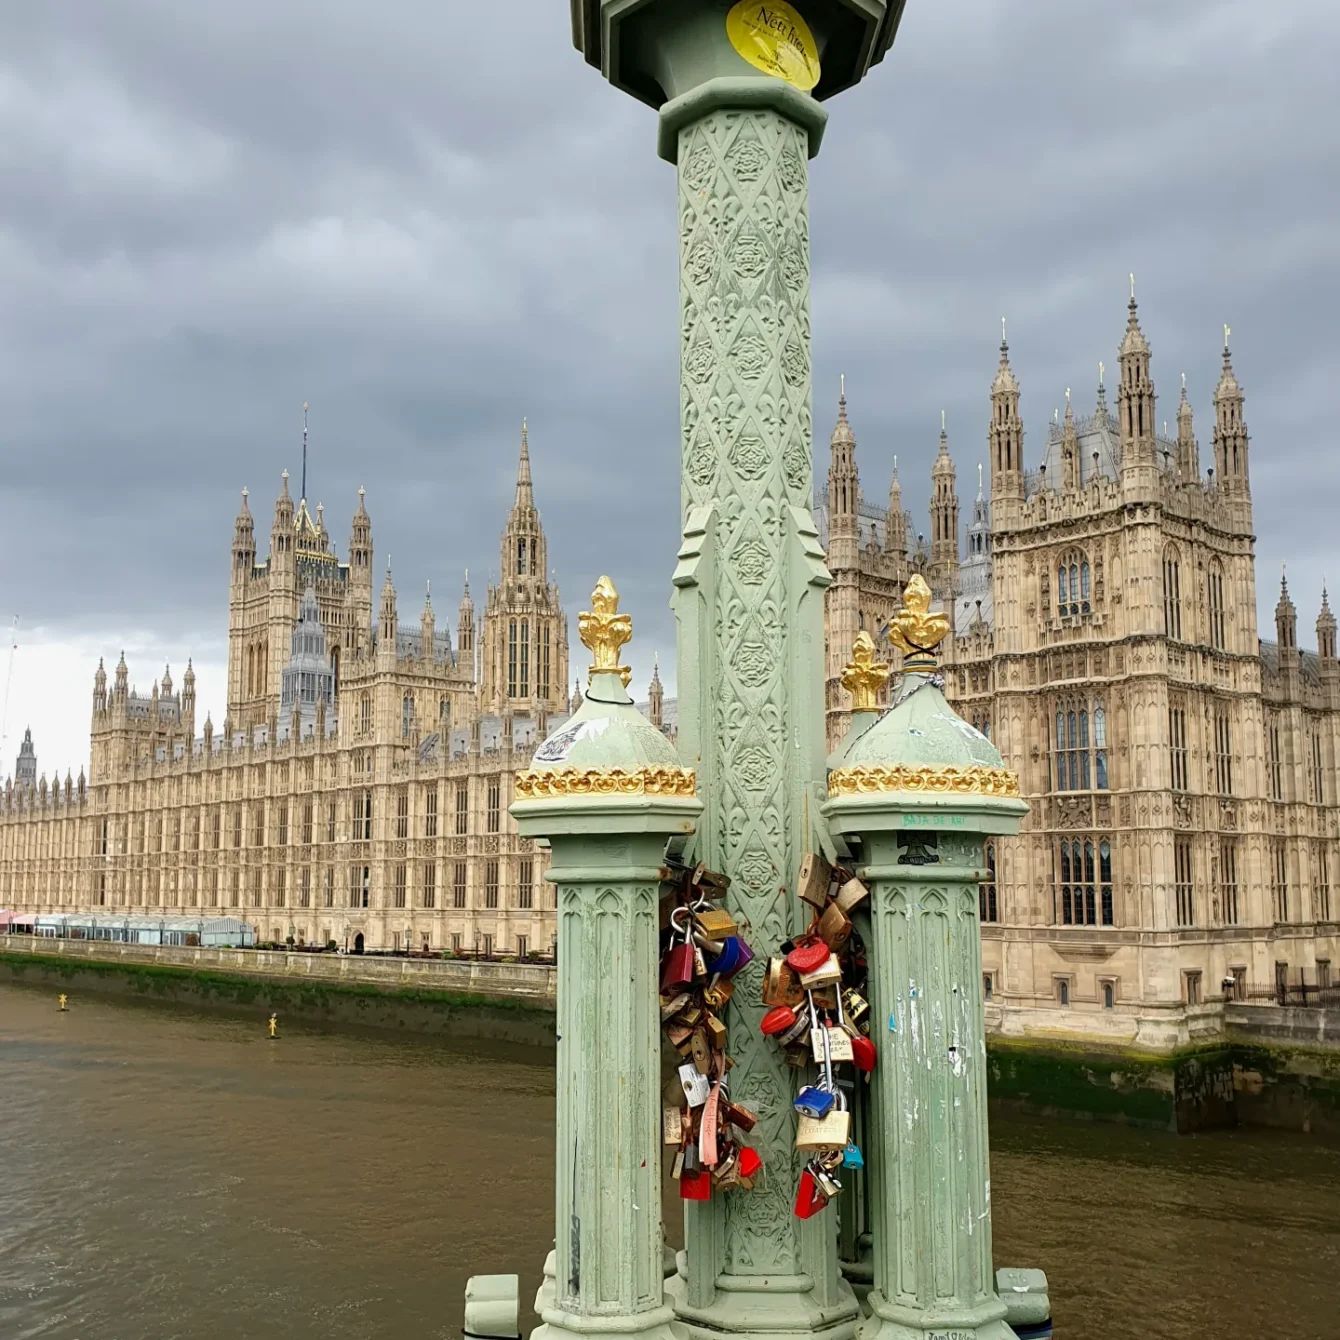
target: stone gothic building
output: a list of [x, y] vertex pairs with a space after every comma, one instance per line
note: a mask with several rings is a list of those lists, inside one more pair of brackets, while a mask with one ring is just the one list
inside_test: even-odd
[[542, 854], [517, 836], [508, 812], [512, 777], [555, 719], [567, 715], [567, 621], [545, 565], [546, 541], [534, 500], [528, 443], [523, 429], [516, 495], [502, 537], [500, 577], [478, 619], [466, 581], [455, 642], [426, 595], [418, 626], [402, 623], [389, 566], [374, 613], [372, 524], [360, 488], [346, 562], [332, 548], [321, 508], [291, 498], [286, 471], [275, 507], [267, 556], [259, 561], [246, 491], [235, 526], [231, 559], [227, 714], [221, 728], [196, 721], [195, 675], [189, 664], [178, 691], [168, 672], [145, 695], [132, 688], [124, 656], [109, 679], [101, 663], [94, 678], [90, 776], [47, 786], [29, 736], [0, 802], [0, 908], [48, 913], [98, 908], [145, 915], [218, 908], [254, 921], [261, 939], [380, 948], [409, 945], [523, 956], [551, 951], [554, 921]]
[[995, 1025], [1007, 1031], [1071, 1032], [1166, 1046], [1196, 1035], [1199, 1005], [1227, 989], [1240, 996], [1300, 983], [1331, 985], [1340, 962], [1340, 889], [1331, 888], [1337, 862], [1340, 677], [1334, 617], [1324, 596], [1316, 624], [1316, 652], [1299, 649], [1296, 610], [1282, 583], [1273, 640], [1258, 638], [1248, 431], [1227, 343], [1214, 397], [1213, 464], [1203, 467], [1184, 383], [1173, 436], [1157, 432], [1150, 349], [1132, 297], [1121, 343], [1115, 414], [1101, 383], [1092, 415], [1078, 417], [1070, 403], [1048, 430], [1040, 464], [1026, 469], [1019, 385], [1004, 341], [990, 395], [988, 500], [979, 481], [962, 557], [955, 472], [943, 431], [932, 473], [930, 540], [913, 539], [894, 467], [887, 509], [862, 498], [844, 389], [832, 438], [827, 488], [815, 501], [834, 582], [827, 595], [827, 703], [830, 746], [848, 729], [847, 696], [838, 679], [858, 630], [883, 631], [910, 573], [922, 571], [953, 621], [943, 665], [947, 691], [958, 711], [998, 745], [1031, 808], [1022, 835], [987, 847], [993, 878], [982, 887], [985, 987]]

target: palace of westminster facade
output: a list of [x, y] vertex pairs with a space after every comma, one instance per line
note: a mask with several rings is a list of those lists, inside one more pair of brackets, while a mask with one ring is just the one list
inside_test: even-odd
[[[914, 535], [894, 468], [886, 507], [863, 499], [844, 393], [815, 512], [833, 580], [826, 597], [826, 698], [830, 748], [845, 734], [849, 714], [839, 675], [860, 629], [881, 638], [911, 574], [923, 572], [954, 624], [943, 655], [947, 694], [963, 716], [995, 741], [1031, 808], [1021, 836], [988, 846], [982, 896], [984, 988], [996, 1027], [1169, 1045], [1196, 1035], [1201, 1005], [1222, 993], [1332, 983], [1340, 965], [1340, 889], [1331, 889], [1340, 829], [1340, 679], [1335, 620], [1323, 596], [1315, 653], [1298, 648], [1295, 607], [1282, 584], [1274, 641], [1258, 640], [1248, 429], [1227, 346], [1214, 399], [1213, 468], [1202, 469], [1184, 384], [1173, 436], [1157, 433], [1150, 353], [1133, 298], [1120, 350], [1115, 414], [1100, 383], [1095, 412], [1049, 424], [1043, 463], [1025, 470], [1019, 387], [1003, 340], [990, 398], [988, 497], [980, 478], [963, 554], [955, 473], [944, 431], [931, 473], [930, 536]], [[0, 803], [0, 908], [47, 912], [104, 907], [139, 914], [214, 907], [255, 921], [261, 939], [547, 955], [554, 942], [553, 894], [543, 880], [544, 856], [516, 834], [508, 813], [512, 775], [570, 708], [566, 617], [548, 571], [524, 431], [516, 496], [503, 533], [501, 576], [478, 617], [466, 586], [454, 641], [426, 601], [418, 628], [401, 625], [388, 571], [374, 624], [371, 525], [360, 494], [346, 564], [332, 550], [323, 517], [281, 490], [266, 560], [259, 562], [246, 496], [234, 530], [226, 723], [196, 733], [193, 673], [133, 694], [124, 663], [95, 677], [90, 777], [47, 787], [28, 745]], [[645, 710], [671, 734], [673, 709], [655, 676]]]

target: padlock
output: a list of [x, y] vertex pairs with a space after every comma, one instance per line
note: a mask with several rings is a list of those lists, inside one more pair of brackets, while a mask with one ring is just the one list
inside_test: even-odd
[[801, 1174], [794, 1206], [794, 1214], [801, 1219], [807, 1219], [822, 1211], [828, 1204], [829, 1199], [819, 1187], [813, 1174], [808, 1167]]
[[832, 983], [840, 983], [842, 975], [840, 963], [835, 955], [827, 951], [827, 946], [822, 946], [825, 951], [825, 958], [818, 963], [814, 969], [800, 972], [800, 984], [807, 989]]
[[714, 1050], [724, 1050], [727, 1040], [727, 1027], [719, 1018], [713, 1015], [708, 1015], [705, 1021], [709, 1043]]
[[712, 1050], [708, 1039], [706, 1030], [701, 1028], [694, 1031], [690, 1040], [690, 1053], [692, 1060], [700, 1075], [706, 1076], [710, 1074], [712, 1069]]
[[857, 1069], [866, 1074], [872, 1073], [876, 1065], [877, 1057], [876, 1049], [870, 1038], [860, 1034], [851, 1037], [852, 1060]]
[[678, 1075], [689, 1107], [699, 1107], [706, 1103], [710, 1090], [710, 1084], [705, 1074], [700, 1072], [692, 1061], [678, 1067]]
[[712, 941], [722, 941], [740, 935], [737, 925], [731, 914], [723, 909], [694, 906], [693, 915], [696, 928], [703, 937]]
[[855, 1143], [849, 1140], [843, 1152], [842, 1161], [842, 1166], [851, 1169], [864, 1169], [864, 1160], [861, 1151]]
[[674, 1106], [665, 1106], [663, 1110], [663, 1143], [668, 1146], [678, 1146], [682, 1144], [684, 1123], [681, 1109]]
[[686, 1105], [686, 1098], [683, 1086], [677, 1074], [670, 1077], [664, 1085], [662, 1097], [664, 1106], [676, 1106], [682, 1110]]
[[810, 1025], [805, 1015], [798, 1015], [795, 1022], [790, 1029], [778, 1036], [777, 1040], [779, 1045], [785, 1049], [796, 1045], [804, 1046], [806, 1042]]
[[729, 1189], [738, 1185], [740, 1177], [738, 1151], [732, 1149], [726, 1156], [721, 1159], [712, 1171], [712, 1179], [715, 1186], [719, 1189]]
[[802, 1119], [821, 1119], [827, 1116], [834, 1108], [836, 1100], [833, 1092], [813, 1085], [807, 1085], [802, 1088], [793, 1101], [793, 1107]]
[[830, 956], [830, 949], [817, 936], [807, 935], [797, 939], [793, 948], [786, 954], [786, 962], [802, 977], [820, 967]]
[[691, 996], [685, 992], [679, 992], [668, 997], [662, 996], [660, 1008], [662, 1021], [667, 1022], [672, 1019], [691, 1004]]
[[730, 885], [729, 877], [721, 873], [708, 870], [704, 863], [699, 863], [692, 872], [690, 882], [703, 898], [718, 900], [724, 896]]
[[694, 1141], [683, 1146], [683, 1174], [688, 1175], [701, 1171], [702, 1167], [697, 1145]]
[[797, 893], [801, 899], [817, 909], [822, 910], [827, 901], [827, 897], [832, 878], [832, 867], [819, 853], [809, 852], [803, 859], [798, 876]]
[[753, 1130], [757, 1123], [758, 1117], [752, 1110], [740, 1104], [728, 1100], [723, 1106], [723, 1111], [725, 1119], [728, 1123], [747, 1133]]
[[853, 988], [848, 987], [843, 990], [841, 996], [842, 1007], [849, 1022], [856, 1025], [860, 1024], [869, 1011], [869, 1005], [865, 998]]
[[756, 1150], [748, 1146], [742, 1146], [739, 1150], [739, 1173], [742, 1178], [753, 1178], [763, 1168], [763, 1162]]
[[821, 1192], [830, 1200], [834, 1198], [841, 1192], [842, 1184], [829, 1170], [821, 1167], [816, 1167], [813, 1174], [815, 1182]]
[[786, 1005], [779, 1005], [766, 1012], [759, 1024], [760, 1030], [764, 1036], [779, 1037], [791, 1030], [797, 1021], [796, 1010]]
[[708, 974], [707, 963], [705, 952], [701, 946], [695, 942], [692, 946], [694, 982], [700, 982], [707, 978]]
[[853, 1039], [846, 1031], [824, 1025], [811, 1031], [811, 1048], [814, 1061], [823, 1063], [825, 1057], [834, 1062], [852, 1062], [854, 1058], [853, 1053]]
[[801, 1115], [797, 1122], [796, 1148], [800, 1150], [843, 1150], [850, 1139], [850, 1114], [846, 1109], [845, 1099], [840, 1090], [828, 1096], [834, 1100], [828, 1111], [821, 1116]]
[[721, 1011], [732, 997], [734, 989], [734, 982], [731, 978], [723, 977], [714, 977], [707, 987], [703, 988], [702, 995], [703, 1004], [709, 1009], [715, 1011]]
[[808, 1069], [811, 1060], [809, 1048], [805, 1046], [792, 1046], [785, 1049], [783, 1055], [786, 1063], [791, 1069], [802, 1070]]
[[684, 1151], [682, 1148], [677, 1151], [671, 1167], [671, 1178], [678, 1181], [682, 1178], [684, 1159]]
[[852, 933], [852, 924], [844, 912], [834, 904], [830, 904], [819, 918], [816, 928], [818, 935], [831, 951], [838, 952], [845, 946]]
[[762, 1003], [769, 1007], [798, 1005], [804, 1000], [804, 994], [795, 971], [783, 958], [771, 958], [768, 962], [762, 992]]
[[703, 1019], [703, 1011], [700, 1005], [694, 1002], [680, 1012], [675, 1022], [684, 1024], [691, 1027], [697, 1026]]
[[685, 1200], [700, 1201], [707, 1201], [711, 1199], [712, 1178], [709, 1172], [697, 1171], [690, 1171], [686, 1169], [682, 1174], [679, 1180], [681, 1198]]
[[722, 944], [721, 950], [708, 964], [709, 971], [725, 978], [733, 977], [752, 961], [753, 954], [745, 942], [737, 936], [727, 938]]
[[866, 885], [859, 879], [851, 877], [841, 884], [834, 899], [835, 905], [845, 914], [850, 916], [852, 910], [868, 897], [869, 891]]
[[690, 1042], [694, 1030], [689, 1026], [682, 1024], [672, 1024], [665, 1029], [665, 1036], [672, 1046], [683, 1052]]
[[[675, 996], [683, 991], [693, 983], [695, 966], [694, 948], [690, 941], [687, 923], [689, 915], [688, 908], [677, 908], [670, 916], [671, 942], [663, 961], [660, 988], [661, 996]], [[676, 938], [680, 939], [681, 943], [675, 943]]]

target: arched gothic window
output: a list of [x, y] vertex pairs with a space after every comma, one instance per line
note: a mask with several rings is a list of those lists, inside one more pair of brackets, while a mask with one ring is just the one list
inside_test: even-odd
[[1101, 700], [1072, 698], [1058, 701], [1052, 716], [1052, 749], [1054, 761], [1053, 789], [1057, 791], [1104, 790], [1108, 788], [1108, 776], [1105, 708]]
[[361, 694], [360, 705], [360, 733], [367, 734], [372, 728], [372, 704], [370, 694], [366, 693]]
[[1217, 650], [1226, 650], [1224, 582], [1222, 566], [1217, 559], [1212, 562], [1207, 575], [1207, 588], [1210, 640], [1212, 647]]
[[1054, 921], [1063, 925], [1114, 925], [1114, 911], [1111, 848], [1108, 838], [1092, 836], [1063, 838], [1058, 843], [1055, 855], [1054, 880]]
[[982, 922], [994, 923], [998, 921], [998, 910], [996, 864], [996, 845], [994, 839], [984, 842], [984, 866], [987, 877], [979, 884], [979, 915]]
[[408, 739], [412, 735], [415, 719], [415, 699], [412, 693], [406, 692], [402, 698], [402, 739]]
[[1087, 614], [1091, 611], [1091, 572], [1087, 556], [1081, 551], [1072, 551], [1059, 562], [1057, 568], [1057, 611], [1060, 616]]
[[1167, 637], [1180, 640], [1182, 636], [1182, 619], [1180, 589], [1180, 554], [1175, 546], [1169, 545], [1165, 550], [1163, 564], [1163, 580], [1165, 631]]

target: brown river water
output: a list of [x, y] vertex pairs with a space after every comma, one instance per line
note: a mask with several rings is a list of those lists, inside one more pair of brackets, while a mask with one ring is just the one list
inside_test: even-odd
[[[279, 1041], [267, 1040], [263, 1022], [76, 996], [61, 1015], [53, 991], [0, 985], [0, 1340], [417, 1340], [460, 1335], [464, 1280], [473, 1273], [519, 1272], [527, 1311], [552, 1237], [552, 1056], [517, 1048], [283, 1028]], [[991, 1123], [996, 1262], [1047, 1270], [1059, 1340], [1200, 1340], [1204, 1337], [1340, 1340], [1340, 1150], [1291, 1133], [1233, 1132], [1193, 1137], [995, 1112]]]

